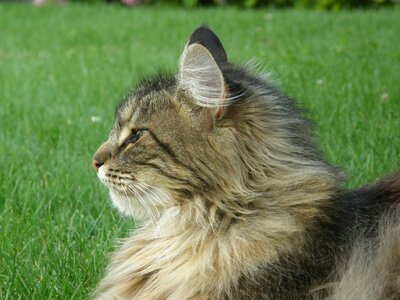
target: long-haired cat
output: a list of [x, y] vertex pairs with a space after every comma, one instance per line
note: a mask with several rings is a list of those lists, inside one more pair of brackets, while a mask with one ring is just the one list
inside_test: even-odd
[[113, 204], [124, 214], [142, 221], [141, 225], [113, 255], [104, 277], [95, 292], [95, 297], [102, 299], [300, 299], [317, 298], [340, 299], [400, 299], [400, 176], [396, 175], [357, 190], [342, 189], [339, 173], [323, 160], [313, 141], [309, 122], [303, 118], [293, 101], [244, 67], [231, 64], [220, 41], [210, 29], [201, 26], [193, 32], [180, 58], [178, 74], [174, 77], [161, 76], [142, 82], [118, 107], [115, 122], [107, 140], [95, 153], [93, 163], [100, 181], [108, 186]]

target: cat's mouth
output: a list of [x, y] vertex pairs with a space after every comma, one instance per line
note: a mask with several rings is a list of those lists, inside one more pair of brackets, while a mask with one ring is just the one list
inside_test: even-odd
[[111, 189], [114, 189], [118, 191], [127, 193], [135, 183], [134, 177], [131, 175], [126, 173], [122, 173], [119, 171], [115, 169], [109, 168], [108, 169], [106, 165], [102, 165], [98, 170], [97, 175], [100, 181], [106, 186]]
[[136, 217], [143, 217], [143, 209], [148, 214], [154, 215], [154, 210], [159, 213], [160, 207], [165, 207], [165, 200], [170, 199], [166, 192], [161, 189], [137, 180], [129, 174], [118, 174], [116, 171], [105, 166], [101, 166], [98, 170], [97, 175], [101, 182], [109, 189], [112, 202], [121, 212], [127, 215], [132, 215]]

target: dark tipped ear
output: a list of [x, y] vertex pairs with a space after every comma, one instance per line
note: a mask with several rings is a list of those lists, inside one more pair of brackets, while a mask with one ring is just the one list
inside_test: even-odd
[[209, 51], [203, 46], [198, 43], [195, 43], [187, 46], [181, 56], [180, 61], [178, 77], [179, 90], [184, 91], [190, 94], [199, 106], [211, 108], [217, 118], [221, 118], [224, 112], [225, 102], [227, 94], [227, 89], [223, 75], [219, 67]]
[[203, 46], [209, 51], [220, 68], [223, 65], [228, 63], [227, 55], [219, 39], [212, 30], [205, 26], [201, 26], [192, 33], [188, 43], [188, 46], [195, 43], [201, 44]]

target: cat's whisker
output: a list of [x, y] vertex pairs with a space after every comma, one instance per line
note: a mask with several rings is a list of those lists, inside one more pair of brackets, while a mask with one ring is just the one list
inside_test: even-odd
[[127, 186], [130, 192], [133, 193], [136, 199], [137, 200], [138, 200], [141, 205], [145, 210], [147, 213], [149, 217], [150, 222], [151, 224], [156, 221], [155, 220], [151, 211], [147, 205], [145, 201], [145, 199], [143, 199], [140, 193], [141, 192], [137, 190], [136, 187], [131, 184], [127, 184], [129, 185]]
[[148, 199], [154, 207], [154, 209], [155, 209], [159, 220], [161, 216], [161, 214], [156, 204], [157, 203], [157, 199], [153, 199], [152, 195], [151, 195], [146, 191], [146, 187], [144, 186], [139, 182], [137, 182], [136, 185], [136, 187], [142, 191], [147, 197]]
[[[170, 214], [167, 213], [167, 208], [160, 196], [156, 194], [153, 190], [153, 189], [157, 191], [158, 191], [164, 195], [166, 199], [170, 201], [171, 200], [169, 195], [160, 189], [149, 184], [141, 182], [141, 185], [145, 187], [151, 192], [158, 198], [160, 203], [162, 204], [166, 214], [168, 218], [169, 224], [172, 224], [172, 222]], [[174, 233], [175, 236], [176, 234], [176, 232], [174, 227], [172, 227], [172, 229]]]
[[[140, 183], [143, 188], [144, 188], [154, 195], [158, 200], [158, 201], [156, 202], [161, 203], [162, 207], [163, 205], [164, 211], [163, 215], [166, 215], [168, 219], [168, 225], [172, 224], [172, 222], [171, 217], [165, 204], [163, 199], [161, 199], [160, 195], [156, 194], [153, 190], [154, 189], [159, 191], [163, 194], [164, 194], [167, 200], [171, 200], [167, 194], [161, 190], [148, 184], [144, 183]], [[176, 232], [174, 227], [172, 227], [173, 232], [176, 237]], [[164, 228], [163, 222], [159, 224]]]
[[143, 194], [145, 194], [147, 199], [144, 199], [144, 201], [149, 200], [152, 205], [153, 205], [155, 210], [156, 210], [158, 219], [157, 217], [155, 224], [155, 225], [157, 224], [161, 216], [161, 215], [157, 207], [153, 201], [152, 196], [147, 193], [140, 184], [139, 182], [136, 182], [135, 187], [136, 188], [140, 190]]
[[[161, 222], [160, 221], [161, 215], [158, 210], [155, 203], [153, 203], [153, 200], [156, 201], [160, 202], [164, 205], [161, 200], [162, 199], [153, 199], [151, 195], [148, 194], [143, 190], [144, 194], [145, 192], [148, 198], [152, 203], [159, 214], [159, 221], [155, 227], [155, 231], [157, 232], [160, 230], [163, 237], [165, 241], [167, 240], [167, 236], [164, 228], [164, 224]], [[165, 242], [163, 252], [160, 252], [157, 260], [161, 262], [161, 260], [164, 256], [164, 253], [168, 253], [167, 252], [168, 248], [167, 242], [166, 244]], [[142, 189], [145, 189], [150, 192], [156, 197], [159, 198], [158, 196], [142, 183], [140, 182], [135, 183], [143, 188]]]
[[127, 193], [127, 191], [128, 191], [126, 186], [124, 186], [123, 192], [127, 200], [127, 201], [131, 215], [135, 214], [134, 213], [134, 209], [133, 209], [131, 201], [129, 200], [130, 198]]
[[155, 217], [149, 206], [147, 204], [145, 199], [141, 196], [139, 192], [137, 192], [136, 188], [134, 185], [130, 184], [126, 186], [132, 191], [136, 191], [137, 198], [148, 213], [150, 218], [150, 220], [152, 224], [156, 224], [156, 222], [157, 222]]
[[129, 195], [128, 194], [128, 190], [131, 194], [132, 192], [135, 197], [136, 195], [137, 194], [133, 191], [128, 189], [127, 185], [130, 183], [124, 183], [126, 184], [122, 185], [122, 189], [120, 186], [119, 192], [120, 191], [124, 194], [125, 198], [125, 203], [127, 203], [130, 213], [130, 215], [134, 215], [134, 210], [132, 206], [132, 204], [130, 200], [131, 196]]
[[150, 189], [144, 183], [140, 182], [136, 182], [135, 185], [135, 187], [139, 189], [144, 193], [145, 193], [148, 198], [151, 202], [155, 209], [159, 218], [161, 218], [162, 215], [158, 207], [157, 208], [157, 204], [161, 204], [162, 205], [164, 209], [166, 209], [165, 205], [160, 197]]
[[169, 195], [164, 191], [163, 190], [156, 187], [147, 183], [141, 182], [140, 183], [140, 184], [148, 187], [149, 188], [156, 190], [164, 195], [167, 200], [170, 200], [171, 199]]
[[153, 226], [152, 224], [156, 223], [156, 219], [154, 218], [152, 213], [150, 209], [148, 208], [146, 204], [146, 200], [141, 196], [140, 191], [137, 190], [135, 186], [131, 185], [127, 187], [132, 194], [133, 192], [135, 197], [137, 201], [138, 200], [141, 205], [146, 211], [149, 218], [148, 224], [151, 226]]

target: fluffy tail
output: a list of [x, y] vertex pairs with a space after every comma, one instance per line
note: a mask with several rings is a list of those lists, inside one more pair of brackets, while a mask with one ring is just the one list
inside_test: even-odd
[[[365, 199], [363, 204], [367, 207], [359, 217], [369, 219], [368, 226], [360, 230], [364, 231], [352, 246], [349, 257], [346, 261], [338, 262], [338, 269], [331, 283], [326, 284], [313, 291], [312, 299], [344, 300], [353, 299], [367, 300], [384, 299], [400, 299], [400, 173], [370, 185], [366, 186], [357, 191], [359, 197]], [[371, 236], [369, 231], [376, 233]]]
[[400, 211], [397, 207], [397, 212], [391, 213], [382, 218], [379, 230], [379, 234], [376, 239], [367, 241], [361, 240], [357, 242], [347, 263], [341, 269], [339, 273], [340, 280], [336, 283], [332, 285], [333, 291], [332, 295], [327, 299], [334, 300], [363, 299], [369, 300], [380, 299], [400, 299]]

